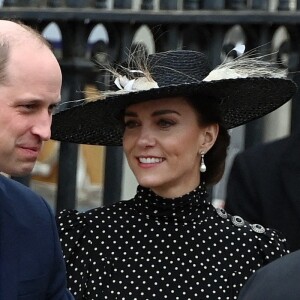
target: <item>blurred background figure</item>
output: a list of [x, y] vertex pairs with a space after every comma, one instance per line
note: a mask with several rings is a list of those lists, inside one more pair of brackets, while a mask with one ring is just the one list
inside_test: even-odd
[[265, 144], [261, 144], [246, 150], [236, 155], [229, 177], [227, 187], [227, 196], [225, 207], [228, 212], [235, 215], [239, 215], [251, 222], [256, 223], [279, 230], [284, 234], [291, 249], [292, 250], [300, 249], [300, 162], [300, 133], [298, 129], [295, 133], [286, 138]]

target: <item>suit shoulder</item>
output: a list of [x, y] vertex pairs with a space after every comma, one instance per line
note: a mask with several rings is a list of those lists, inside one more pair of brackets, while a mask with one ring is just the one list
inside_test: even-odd
[[10, 178], [9, 178], [2, 175], [0, 177], [0, 188], [1, 192], [12, 192], [20, 194], [27, 193], [37, 196], [38, 195], [34, 192], [28, 187]]
[[258, 144], [250, 147], [238, 154], [240, 156], [248, 156], [265, 155], [268, 153], [274, 153], [284, 151], [285, 148], [289, 145], [291, 141], [291, 137], [286, 137], [288, 138], [284, 138], [273, 141]]
[[49, 211], [49, 206], [45, 200], [41, 196], [37, 194], [28, 187], [12, 179], [4, 177], [5, 176], [0, 176], [0, 197], [6, 205], [8, 207], [12, 207], [16, 210], [21, 211], [21, 210], [32, 211], [38, 211], [38, 213], [42, 213], [44, 211]]

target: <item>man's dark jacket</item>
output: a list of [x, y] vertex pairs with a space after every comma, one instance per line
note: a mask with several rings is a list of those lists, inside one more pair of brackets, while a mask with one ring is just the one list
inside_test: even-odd
[[300, 300], [300, 250], [284, 256], [268, 264], [254, 273], [245, 284], [240, 293], [238, 300]]
[[0, 175], [0, 300], [69, 300], [73, 298], [66, 288], [66, 272], [54, 217], [51, 210], [45, 201], [39, 196], [23, 185], [13, 180]]
[[235, 215], [239, 215], [252, 223], [258, 223], [264, 226], [276, 229], [282, 232], [287, 239], [288, 244], [292, 250], [300, 249], [300, 135], [299, 132], [286, 138], [273, 142], [252, 147], [237, 155], [234, 161], [229, 178], [227, 188], [227, 194], [225, 207], [228, 212]]

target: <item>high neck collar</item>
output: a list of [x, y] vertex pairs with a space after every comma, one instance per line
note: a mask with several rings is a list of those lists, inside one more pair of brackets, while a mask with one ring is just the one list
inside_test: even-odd
[[209, 211], [210, 206], [206, 200], [207, 196], [206, 189], [204, 185], [199, 185], [196, 189], [186, 194], [176, 198], [165, 198], [160, 196], [156, 194], [151, 190], [138, 185], [136, 197], [134, 199], [135, 205], [137, 210], [141, 213], [145, 214], [147, 218], [153, 218], [158, 220], [167, 221], [184, 221], [191, 220], [196, 218], [200, 218], [208, 209]]

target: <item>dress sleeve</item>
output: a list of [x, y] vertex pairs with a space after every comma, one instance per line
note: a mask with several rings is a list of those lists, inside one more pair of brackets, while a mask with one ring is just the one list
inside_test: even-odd
[[80, 213], [75, 210], [64, 210], [57, 215], [57, 224], [64, 257], [65, 259], [67, 271], [67, 280], [68, 288], [75, 297], [75, 299], [84, 299], [85, 288], [90, 276], [89, 271], [90, 267], [89, 246], [89, 239], [87, 234], [89, 229], [87, 217], [85, 213]]
[[66, 261], [78, 251], [78, 249], [86, 237], [85, 233], [87, 229], [86, 219], [86, 215], [75, 210], [64, 210], [58, 214], [57, 219], [57, 223], [60, 239], [62, 246], [63, 254]]
[[103, 289], [108, 288], [109, 284], [112, 265], [107, 257], [98, 255], [103, 241], [99, 236], [99, 243], [95, 243], [95, 232], [99, 227], [99, 223], [95, 223], [95, 214], [97, 214], [97, 208], [90, 211], [81, 213], [75, 210], [65, 210], [58, 214], [57, 221], [60, 239], [66, 264], [67, 274], [67, 284], [69, 289], [74, 296], [76, 300], [93, 299], [102, 299]]
[[263, 265], [265, 265], [272, 261], [289, 253], [290, 252], [285, 238], [279, 231], [272, 229], [268, 228], [264, 228], [263, 226], [256, 224], [250, 224], [252, 230], [256, 233], [256, 237], [260, 245], [260, 248], [262, 252], [263, 261]]

